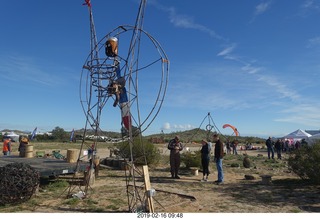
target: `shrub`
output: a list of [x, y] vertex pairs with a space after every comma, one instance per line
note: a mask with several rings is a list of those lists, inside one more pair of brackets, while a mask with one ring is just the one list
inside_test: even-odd
[[316, 184], [320, 184], [320, 176], [318, 172], [320, 168], [320, 143], [317, 143], [312, 146], [306, 146], [291, 152], [288, 161], [289, 170], [290, 169], [302, 179], [306, 180], [310, 180], [312, 182]]
[[250, 168], [251, 166], [251, 161], [248, 156], [244, 156], [243, 162], [243, 166], [246, 168]]
[[240, 167], [240, 164], [239, 163], [231, 163], [231, 165], [229, 166], [234, 167], [238, 167], [236, 168]]
[[194, 152], [186, 152], [182, 154], [181, 155], [181, 161], [185, 164], [186, 168], [195, 167], [201, 168], [201, 155], [200, 151], [196, 151]]
[[[135, 164], [140, 165], [148, 164], [149, 165], [158, 163], [160, 159], [160, 155], [159, 151], [155, 145], [150, 142], [146, 139], [141, 139], [139, 136], [133, 139], [132, 153], [133, 159]], [[119, 150], [119, 153], [122, 158], [132, 159], [131, 158], [130, 145], [128, 141], [120, 143], [117, 143], [116, 146]]]

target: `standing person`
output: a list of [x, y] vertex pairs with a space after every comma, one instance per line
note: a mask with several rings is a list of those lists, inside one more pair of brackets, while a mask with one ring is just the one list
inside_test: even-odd
[[214, 157], [214, 158], [216, 165], [218, 173], [218, 180], [214, 181], [218, 184], [222, 184], [224, 180], [223, 170], [222, 163], [224, 154], [223, 147], [223, 142], [219, 139], [219, 135], [218, 134], [214, 134], [213, 137], [213, 142], [215, 142]]
[[12, 138], [8, 137], [3, 141], [3, 153], [5, 156], [9, 156], [11, 151], [11, 139]]
[[179, 175], [178, 174], [180, 166], [180, 151], [182, 151], [183, 147], [182, 142], [181, 144], [179, 136], [175, 136], [175, 138], [169, 141], [168, 146], [169, 151], [170, 149], [170, 167], [171, 177], [173, 178], [180, 179]]
[[277, 153], [277, 158], [280, 159], [281, 159], [282, 145], [280, 138], [279, 140], [278, 138], [275, 144], [275, 148]]
[[227, 139], [226, 146], [227, 150], [227, 154], [231, 154], [231, 142], [228, 140]]
[[25, 153], [26, 149], [27, 146], [29, 141], [27, 137], [22, 137], [20, 141], [18, 149], [19, 153], [20, 158], [21, 157], [25, 157]]
[[274, 155], [273, 142], [270, 136], [266, 141], [266, 143], [268, 154], [268, 159], [270, 159], [270, 152], [272, 156], [272, 159], [274, 159]]
[[209, 168], [210, 155], [211, 149], [211, 143], [203, 139], [202, 142], [202, 146], [200, 151], [201, 153], [201, 162], [203, 170], [203, 181], [207, 181], [210, 173]]
[[236, 139], [232, 141], [232, 145], [233, 153], [235, 155], [239, 154], [237, 152], [238, 140]]
[[286, 139], [285, 142], [285, 149], [284, 149], [287, 154], [289, 151], [289, 145], [290, 143], [288, 139]]

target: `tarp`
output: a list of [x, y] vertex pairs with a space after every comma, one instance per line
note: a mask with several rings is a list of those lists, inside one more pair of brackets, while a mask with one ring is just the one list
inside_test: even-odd
[[310, 137], [309, 137], [307, 141], [308, 141], [308, 143], [312, 145], [313, 144], [317, 141], [320, 140], [320, 133], [313, 135]]
[[306, 138], [305, 139], [312, 136], [310, 135], [312, 134], [309, 134], [306, 132], [300, 129], [299, 129], [295, 131], [283, 137], [283, 138], [296, 139], [302, 139]]
[[320, 139], [320, 133], [313, 135], [310, 137], [308, 138], [311, 139]]

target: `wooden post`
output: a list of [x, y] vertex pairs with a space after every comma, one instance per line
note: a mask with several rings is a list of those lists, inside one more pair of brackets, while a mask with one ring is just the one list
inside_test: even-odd
[[[149, 177], [148, 167], [149, 166], [145, 165], [143, 167], [143, 173], [145, 185], [145, 191], [147, 192], [151, 190], [150, 178]], [[152, 196], [147, 195], [147, 199], [149, 210], [149, 212], [154, 213], [154, 208]]]

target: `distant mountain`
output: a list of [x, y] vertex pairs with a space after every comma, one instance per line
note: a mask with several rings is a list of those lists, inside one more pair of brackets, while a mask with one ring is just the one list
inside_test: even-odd
[[[205, 139], [212, 140], [212, 136], [214, 132], [205, 130], [203, 129], [191, 129], [193, 130], [189, 130], [178, 132], [174, 132], [166, 134], [156, 134], [150, 135], [147, 137], [154, 138], [162, 138], [166, 140], [167, 141], [174, 138], [178, 134], [182, 142], [199, 142], [203, 139]], [[225, 135], [220, 134], [220, 139], [225, 142], [227, 139], [231, 141], [235, 139], [236, 139], [241, 143], [251, 142], [252, 143], [264, 143], [265, 139], [260, 138], [256, 137], [245, 136]]]
[[[143, 134], [143, 137], [150, 138], [160, 138], [166, 141], [166, 142], [173, 138], [177, 135], [179, 135], [182, 142], [199, 142], [203, 139], [207, 139], [211, 140], [212, 138], [213, 133], [214, 132], [201, 129], [194, 129], [190, 130], [176, 132], [166, 133], [161, 133], [144, 136]], [[231, 141], [235, 139], [239, 140], [240, 143], [244, 143], [248, 142], [255, 143], [264, 143], [265, 139], [260, 138], [256, 137], [245, 136], [223, 135], [221, 133], [221, 137], [222, 141], [226, 141], [227, 139]], [[98, 134], [102, 136], [107, 136], [111, 138], [121, 138], [122, 136], [123, 135], [119, 132], [115, 132], [107, 131], [100, 130], [102, 131]], [[16, 133], [16, 134], [23, 135], [30, 134], [31, 132], [30, 131], [26, 131], [14, 130], [5, 129], [0, 132], [3, 133], [7, 132], [8, 133], [12, 131]], [[80, 136], [82, 136], [84, 132], [84, 129], [78, 129], [80, 130], [75, 130], [75, 135]], [[86, 129], [86, 135], [94, 135], [94, 130], [90, 129]], [[67, 131], [70, 132], [71, 134], [71, 131]]]
[[15, 130], [4, 129], [0, 131], [2, 133], [8, 133], [13, 132], [19, 135], [28, 134], [29, 134], [31, 133], [27, 131]]

